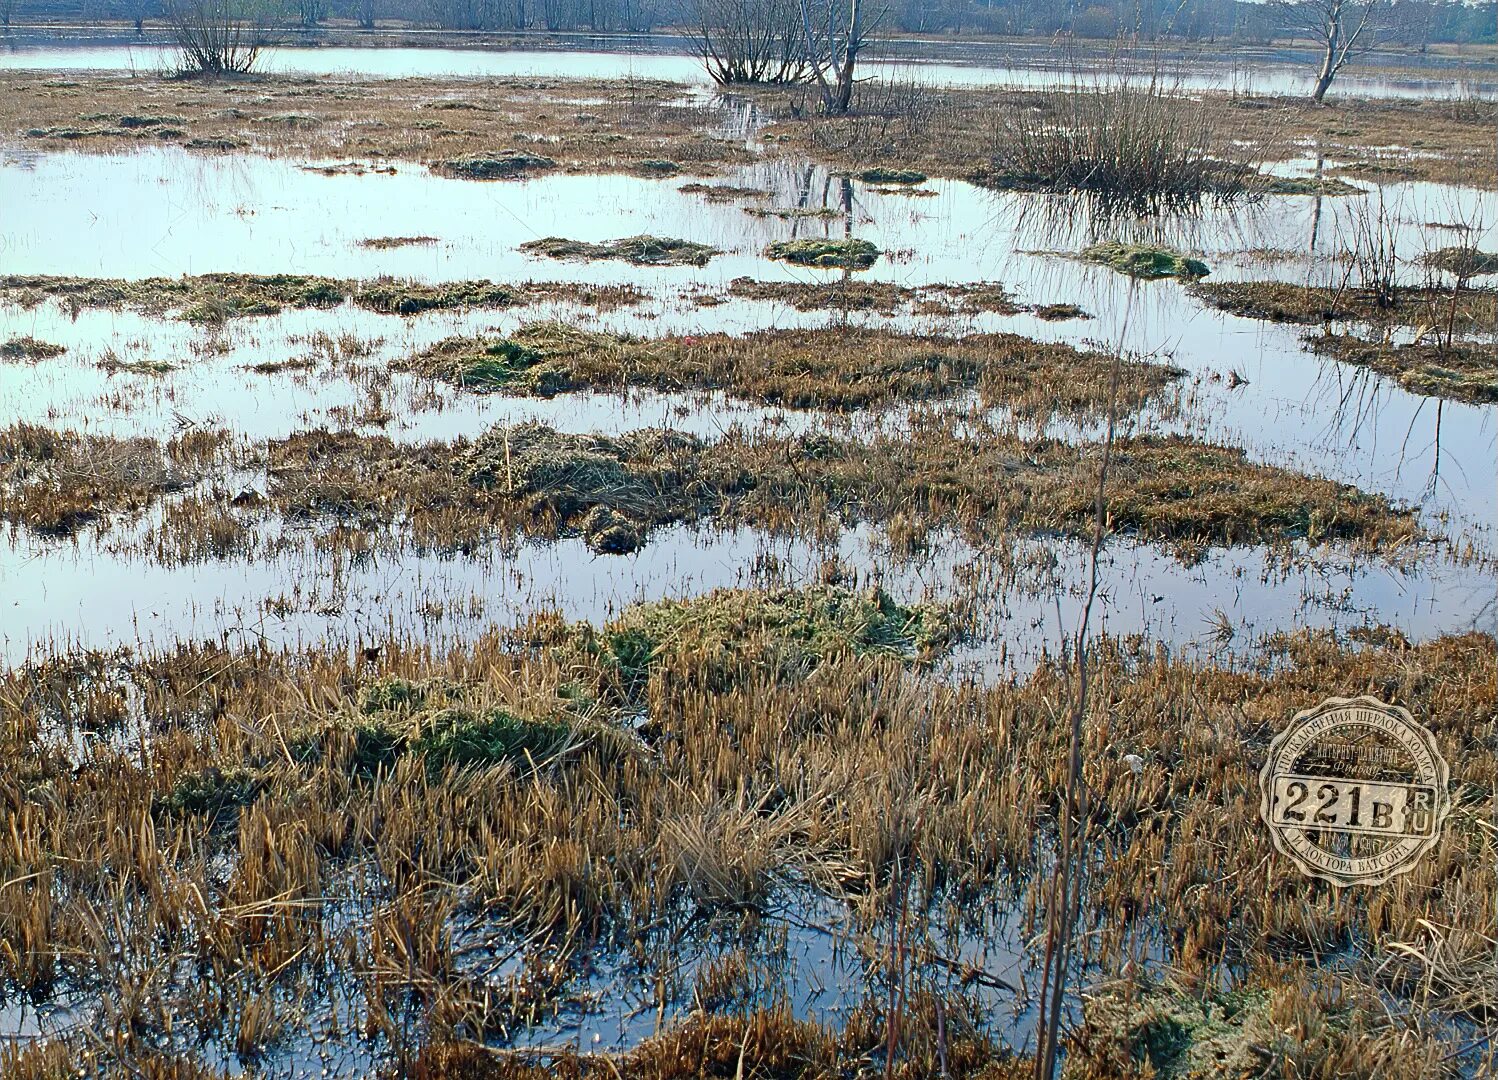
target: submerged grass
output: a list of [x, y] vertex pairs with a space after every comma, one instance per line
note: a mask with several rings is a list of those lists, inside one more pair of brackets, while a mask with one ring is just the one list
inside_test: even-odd
[[228, 433], [220, 431], [189, 432], [164, 444], [148, 438], [128, 438], [63, 432], [23, 422], [0, 431], [0, 520], [24, 525], [42, 534], [67, 537], [109, 515], [139, 513], [165, 494], [179, 492], [218, 461]]

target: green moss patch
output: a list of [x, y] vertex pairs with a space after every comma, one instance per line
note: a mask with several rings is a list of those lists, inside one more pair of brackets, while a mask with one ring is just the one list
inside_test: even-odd
[[1110, 242], [1090, 246], [1081, 252], [1081, 258], [1131, 276], [1147, 279], [1174, 277], [1186, 279], [1200, 278], [1210, 273], [1208, 266], [1200, 260], [1181, 255], [1168, 249], [1120, 242]]

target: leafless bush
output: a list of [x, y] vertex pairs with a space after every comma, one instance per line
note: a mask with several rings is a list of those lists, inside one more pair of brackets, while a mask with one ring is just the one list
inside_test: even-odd
[[1015, 110], [1000, 123], [993, 166], [993, 182], [1016, 189], [1064, 192], [1087, 191], [1126, 201], [1173, 204], [1198, 201], [1206, 197], [1226, 199], [1247, 194], [1258, 168], [1219, 134], [1220, 118], [1209, 101], [1184, 95], [1156, 74], [1134, 78], [1119, 73], [1089, 78], [1078, 73], [1067, 86], [1039, 94], [1039, 105]]
[[1347, 254], [1349, 269], [1359, 287], [1372, 297], [1380, 308], [1393, 308], [1398, 300], [1398, 271], [1400, 263], [1397, 240], [1398, 214], [1387, 206], [1381, 190], [1376, 198], [1371, 197], [1355, 200], [1351, 205], [1348, 225], [1351, 241]]
[[184, 73], [210, 75], [243, 74], [253, 70], [264, 42], [263, 22], [257, 8], [245, 0], [168, 0], [164, 12], [181, 56], [180, 70]]
[[720, 85], [739, 83], [780, 83], [800, 81], [806, 77], [808, 69], [798, 6], [794, 0], [692, 0], [689, 33], [710, 77]]

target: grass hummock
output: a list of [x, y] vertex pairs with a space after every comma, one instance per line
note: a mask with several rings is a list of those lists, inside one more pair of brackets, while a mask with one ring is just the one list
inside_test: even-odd
[[872, 243], [863, 239], [845, 238], [841, 239], [801, 239], [772, 242], [765, 250], [765, 255], [769, 258], [803, 266], [842, 269], [865, 269], [873, 265], [882, 252]]
[[1459, 341], [1423, 340], [1412, 343], [1397, 344], [1346, 334], [1310, 334], [1306, 340], [1314, 350], [1343, 362], [1369, 368], [1393, 379], [1410, 393], [1482, 404], [1498, 402], [1498, 344]]
[[55, 358], [68, 351], [63, 347], [28, 335], [13, 337], [0, 343], [0, 360], [39, 360]]
[[1200, 278], [1210, 273], [1209, 267], [1200, 260], [1182, 255], [1164, 248], [1115, 241], [1092, 245], [1082, 251], [1080, 257], [1085, 261], [1096, 263], [1131, 276], [1147, 279], [1174, 277], [1185, 279]]
[[386, 250], [414, 246], [425, 246], [432, 245], [438, 242], [436, 237], [421, 235], [419, 236], [387, 236], [371, 237], [360, 240], [357, 244], [361, 247], [373, 250]]
[[493, 155], [473, 154], [436, 161], [431, 167], [436, 171], [461, 178], [483, 180], [518, 179], [537, 172], [544, 172], [556, 168], [557, 162], [549, 157], [516, 150], [506, 150]]
[[925, 173], [913, 169], [884, 167], [880, 166], [864, 170], [859, 173], [857, 178], [864, 183], [879, 185], [917, 185], [925, 182], [928, 178]]
[[681, 239], [639, 235], [598, 243], [592, 243], [558, 237], [548, 237], [522, 243], [519, 251], [560, 260], [620, 260], [642, 266], [688, 265], [704, 266], [720, 251], [710, 246]]
[[1480, 251], [1476, 248], [1464, 246], [1444, 247], [1428, 254], [1422, 260], [1428, 265], [1460, 278], [1466, 278], [1498, 274], [1498, 254]]
[[[1105, 398], [1111, 360], [1099, 352], [1007, 334], [907, 334], [873, 328], [760, 331], [747, 335], [701, 334], [650, 339], [588, 330], [567, 323], [531, 323], [504, 337], [451, 337], [399, 362], [395, 367], [476, 391], [547, 397], [571, 390], [620, 391], [630, 389], [721, 391], [742, 399], [799, 408], [849, 409], [884, 406], [903, 401], [940, 400], [975, 390], [981, 402], [1028, 416], [1094, 414]], [[1181, 374], [1177, 369], [1131, 361], [1122, 363], [1121, 400], [1132, 410], [1167, 387]], [[972, 310], [1011, 310], [1001, 290], [958, 299]], [[1074, 317], [1069, 308], [1054, 317]]]

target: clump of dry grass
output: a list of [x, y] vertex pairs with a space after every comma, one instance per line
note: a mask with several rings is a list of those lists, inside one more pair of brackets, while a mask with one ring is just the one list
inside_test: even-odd
[[711, 184], [699, 182], [690, 182], [680, 186], [678, 190], [686, 194], [699, 194], [711, 202], [730, 202], [742, 200], [752, 200], [767, 199], [773, 196], [773, 192], [767, 189], [740, 185], [722, 184]]
[[[1234, 314], [1268, 321], [1324, 326], [1324, 332], [1307, 334], [1305, 340], [1317, 352], [1388, 375], [1410, 392], [1480, 403], [1498, 400], [1498, 348], [1490, 338], [1498, 322], [1498, 290], [1460, 285], [1311, 286], [1277, 282], [1192, 283], [1191, 290], [1210, 305]], [[1399, 328], [1413, 331], [1413, 341], [1395, 343], [1392, 339]], [[1332, 332], [1335, 323], [1354, 324], [1351, 332]]]
[[972, 314], [982, 312], [1010, 315], [1037, 309], [1018, 303], [1002, 284], [989, 282], [903, 286], [894, 283], [861, 279], [804, 282], [798, 281], [764, 281], [740, 276], [729, 283], [729, 295], [739, 298], [786, 303], [802, 311], [823, 310], [850, 311], [872, 310], [891, 315], [908, 308], [914, 314], [931, 315]]
[[1428, 265], [1463, 279], [1498, 274], [1498, 255], [1482, 251], [1470, 246], [1453, 246], [1439, 249], [1427, 254], [1423, 261]]
[[429, 246], [438, 242], [436, 237], [421, 235], [419, 236], [386, 236], [365, 238], [358, 242], [360, 247], [376, 250], [386, 250], [414, 246]]
[[221, 431], [193, 433], [163, 445], [152, 439], [83, 435], [22, 423], [0, 431], [0, 519], [22, 524], [46, 534], [67, 536], [109, 514], [139, 512], [163, 494], [180, 491], [216, 460], [228, 434]]
[[1381, 326], [1445, 327], [1454, 302], [1456, 328], [1464, 330], [1489, 330], [1498, 323], [1498, 289], [1469, 287], [1454, 295], [1452, 289], [1423, 285], [1398, 285], [1386, 293], [1359, 286], [1317, 286], [1265, 281], [1261, 282], [1192, 282], [1190, 292], [1210, 305], [1230, 313], [1268, 321], [1312, 325], [1328, 322], [1359, 321]]
[[787, 262], [795, 265], [827, 269], [861, 270], [873, 266], [882, 252], [870, 241], [849, 237], [837, 238], [805, 238], [772, 242], [765, 249], [766, 257]]
[[15, 336], [6, 341], [0, 343], [0, 360], [40, 360], [54, 358], [67, 351], [64, 347], [29, 336]]
[[1352, 335], [1320, 334], [1309, 336], [1307, 340], [1315, 350], [1343, 362], [1367, 367], [1392, 378], [1403, 388], [1413, 393], [1477, 403], [1498, 402], [1498, 345], [1463, 342], [1444, 343], [1426, 340], [1405, 344], [1372, 341]]
[[471, 154], [439, 161], [434, 164], [433, 168], [444, 173], [464, 178], [482, 180], [517, 179], [532, 173], [547, 171], [556, 168], [557, 162], [551, 157], [511, 149], [492, 154]]

